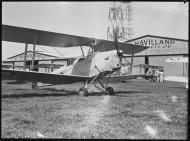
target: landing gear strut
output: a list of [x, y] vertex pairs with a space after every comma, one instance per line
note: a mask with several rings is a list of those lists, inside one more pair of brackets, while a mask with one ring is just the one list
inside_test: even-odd
[[[107, 87], [109, 80], [109, 79], [111, 75], [111, 73], [110, 73], [108, 78], [107, 79], [106, 85], [103, 85], [103, 84], [101, 80], [103, 77], [101, 76], [105, 76], [104, 74], [100, 74], [95, 77], [91, 80], [89, 84], [88, 85], [88, 81], [86, 81], [85, 87], [80, 88], [78, 92], [79, 96], [86, 96], [88, 95], [88, 91], [89, 91], [95, 87], [109, 95], [114, 95], [114, 89], [111, 87]], [[98, 83], [99, 85], [99, 86], [97, 85]]]

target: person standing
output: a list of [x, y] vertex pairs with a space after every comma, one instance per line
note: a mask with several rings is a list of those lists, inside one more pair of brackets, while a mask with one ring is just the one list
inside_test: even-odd
[[156, 70], [154, 69], [152, 69], [152, 82], [156, 82]]
[[163, 70], [164, 72], [163, 68], [160, 72], [160, 82], [164, 82], [164, 74]]
[[160, 82], [160, 72], [157, 68], [156, 73], [156, 78], [157, 82]]
[[148, 76], [152, 75], [151, 74], [151, 69], [149, 68], [146, 74]]

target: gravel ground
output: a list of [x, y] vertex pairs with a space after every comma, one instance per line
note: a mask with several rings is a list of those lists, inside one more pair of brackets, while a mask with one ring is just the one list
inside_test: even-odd
[[85, 97], [79, 97], [76, 93], [83, 84], [60, 85], [43, 87], [36, 91], [31, 90], [30, 83], [24, 84], [15, 84], [2, 80], [1, 120], [1, 137], [4, 138], [75, 138], [114, 139], [187, 139], [187, 100], [188, 102], [187, 91], [184, 83], [170, 82], [159, 83], [155, 82], [150, 82], [147, 80], [131, 80], [126, 83], [113, 83], [109, 85], [114, 88], [115, 92], [114, 96], [105, 95], [100, 92], [91, 92], [89, 96]]

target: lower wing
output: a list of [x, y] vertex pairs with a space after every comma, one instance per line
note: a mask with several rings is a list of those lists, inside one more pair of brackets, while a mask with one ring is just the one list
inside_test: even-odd
[[53, 84], [68, 84], [78, 82], [86, 82], [84, 81], [88, 80], [92, 79], [92, 77], [84, 76], [72, 75], [54, 74], [46, 73], [31, 71], [16, 70], [2, 69], [2, 79], [7, 80], [14, 80], [30, 82], [39, 82]]
[[[59, 68], [64, 65], [56, 64], [37, 64], [39, 65], [34, 65], [34, 68]], [[9, 68], [22, 68], [23, 70], [23, 66], [15, 65], [5, 64], [0, 65], [3, 66], [1, 67], [6, 69]], [[26, 67], [27, 67], [27, 66], [26, 65]]]
[[[141, 75], [118, 75], [114, 76], [116, 75], [110, 77], [109, 80], [109, 82], [115, 83], [118, 82], [125, 82], [125, 80], [129, 80], [138, 78], [139, 77], [145, 77], [145, 75], [143, 74], [139, 74]], [[105, 77], [103, 78], [105, 79], [109, 78], [107, 77], [109, 76]]]

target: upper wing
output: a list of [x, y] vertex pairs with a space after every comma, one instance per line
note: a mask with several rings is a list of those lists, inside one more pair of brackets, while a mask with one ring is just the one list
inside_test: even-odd
[[[94, 51], [99, 51], [103, 50], [104, 51], [115, 50], [115, 45], [114, 41], [112, 41], [97, 39], [84, 37], [71, 35], [58, 33], [45, 31], [33, 29], [26, 28], [13, 26], [7, 25], [2, 25], [2, 40], [5, 41], [24, 43], [28, 42], [30, 44], [34, 44], [34, 40], [36, 39], [36, 44], [39, 45], [49, 46], [58, 47], [64, 47], [83, 46], [94, 46]], [[130, 54], [140, 52], [150, 47], [144, 46], [136, 45], [125, 43], [118, 42], [117, 44], [119, 49], [123, 51], [126, 54]]]
[[11, 70], [6, 69], [2, 69], [2, 79], [9, 80], [17, 80], [31, 82], [39, 82], [53, 84], [68, 84], [78, 82], [86, 82], [84, 81], [92, 79], [91, 77], [79, 76], [75, 75], [71, 75], [55, 74], [45, 73], [30, 71]]
[[34, 39], [37, 38], [36, 43], [38, 45], [50, 46], [59, 47], [67, 47], [85, 45], [87, 45], [93, 40], [90, 38], [83, 37], [71, 35], [58, 33], [45, 31], [33, 29], [26, 28], [13, 26], [7, 25], [2, 25], [2, 39], [3, 41], [7, 41], [23, 43], [29, 42], [27, 43], [32, 44], [34, 43]]

